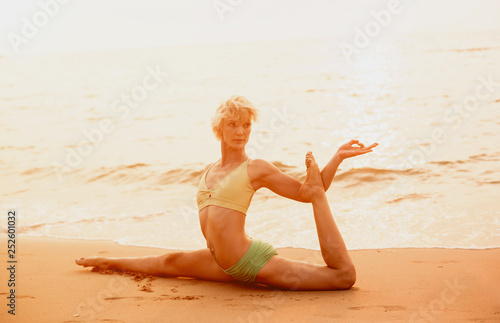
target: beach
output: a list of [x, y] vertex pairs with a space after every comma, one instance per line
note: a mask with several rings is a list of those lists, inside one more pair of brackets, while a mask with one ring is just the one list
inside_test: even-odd
[[[496, 268], [500, 254], [500, 249], [474, 250], [444, 249], [402, 249], [358, 250], [350, 252], [357, 269], [357, 281], [352, 289], [344, 291], [282, 291], [260, 285], [249, 286], [181, 278], [168, 278], [116, 272], [97, 272], [75, 265], [74, 259], [81, 256], [97, 255], [108, 256], [139, 256], [164, 254], [174, 250], [119, 245], [113, 242], [20, 237], [18, 248], [17, 294], [15, 319], [7, 314], [5, 308], [0, 313], [0, 321], [5, 322], [294, 322], [359, 322], [382, 321], [413, 322], [456, 322], [460, 321], [491, 322], [500, 320], [500, 277]], [[298, 248], [278, 249], [279, 254], [293, 259], [322, 264], [320, 252]], [[1, 282], [6, 281], [7, 270], [1, 270]], [[0, 291], [5, 301], [5, 285]]]
[[[2, 265], [0, 293], [4, 303], [12, 300], [8, 282], [15, 274], [15, 317], [8, 314], [8, 305], [0, 311], [0, 322], [460, 322], [500, 322], [500, 276], [497, 268], [500, 257], [500, 211], [498, 197], [500, 178], [500, 35], [499, 31], [412, 35], [379, 39], [348, 63], [339, 48], [340, 39], [296, 39], [60, 53], [0, 57], [0, 119], [0, 177], [2, 181], [0, 207], [5, 218], [8, 210], [16, 210], [16, 263], [8, 263], [7, 240], [11, 228], [5, 219], [0, 223]], [[246, 151], [251, 159], [263, 158], [299, 181], [305, 180], [304, 155], [312, 150], [321, 169], [341, 145], [354, 138], [365, 144], [380, 143], [372, 153], [343, 161], [326, 196], [357, 271], [357, 282], [350, 291], [282, 291], [257, 285], [253, 286], [95, 270], [75, 265], [74, 258], [98, 255], [114, 257], [145, 256], [207, 247], [199, 223], [195, 192], [206, 165], [220, 158], [220, 144], [213, 136], [210, 120], [219, 104], [234, 94], [246, 96], [259, 111]], [[264, 188], [255, 193], [245, 219], [248, 236], [268, 242], [278, 249], [279, 254], [297, 260], [322, 263], [311, 205], [286, 199]]]

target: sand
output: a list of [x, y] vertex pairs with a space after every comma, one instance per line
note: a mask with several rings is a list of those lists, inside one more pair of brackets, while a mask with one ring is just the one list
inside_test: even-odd
[[[350, 251], [357, 270], [357, 282], [352, 289], [345, 291], [283, 291], [256, 285], [252, 286], [176, 278], [163, 278], [112, 272], [97, 272], [73, 264], [76, 257], [93, 255], [114, 256], [136, 256], [162, 254], [173, 250], [124, 246], [111, 242], [21, 237], [18, 241], [18, 249], [16, 275], [17, 285], [16, 316], [9, 315], [6, 305], [8, 273], [6, 266], [6, 240], [2, 240], [2, 257], [4, 265], [0, 272], [2, 303], [0, 314], [0, 322], [258, 322], [331, 322], [404, 321], [415, 322], [500, 321], [500, 273], [498, 269], [500, 249], [478, 250], [434, 249], [391, 249]], [[319, 251], [287, 248], [277, 250], [280, 254], [294, 259], [322, 263]]]

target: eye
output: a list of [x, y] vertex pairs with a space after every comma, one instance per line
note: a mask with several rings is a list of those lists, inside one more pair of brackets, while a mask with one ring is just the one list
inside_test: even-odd
[[232, 122], [228, 124], [231, 126], [234, 126], [235, 124], [236, 123]]
[[250, 123], [246, 123], [245, 126], [247, 128], [251, 126], [251, 124]]

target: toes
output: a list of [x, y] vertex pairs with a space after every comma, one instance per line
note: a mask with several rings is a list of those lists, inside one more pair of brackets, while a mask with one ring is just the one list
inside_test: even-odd
[[310, 151], [306, 154], [305, 163], [308, 168], [311, 165], [312, 161], [312, 152]]
[[307, 158], [306, 161], [306, 165], [308, 168], [313, 165], [314, 161], [314, 159], [312, 158]]

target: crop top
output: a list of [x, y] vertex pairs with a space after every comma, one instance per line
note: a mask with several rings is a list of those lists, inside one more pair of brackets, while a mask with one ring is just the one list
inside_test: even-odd
[[196, 195], [199, 212], [205, 207], [209, 205], [214, 205], [223, 207], [241, 212], [246, 215], [252, 197], [255, 192], [251, 184], [247, 171], [248, 159], [227, 174], [213, 189], [208, 189], [206, 182], [206, 175], [216, 163], [213, 164], [203, 175], [199, 183], [198, 190]]

